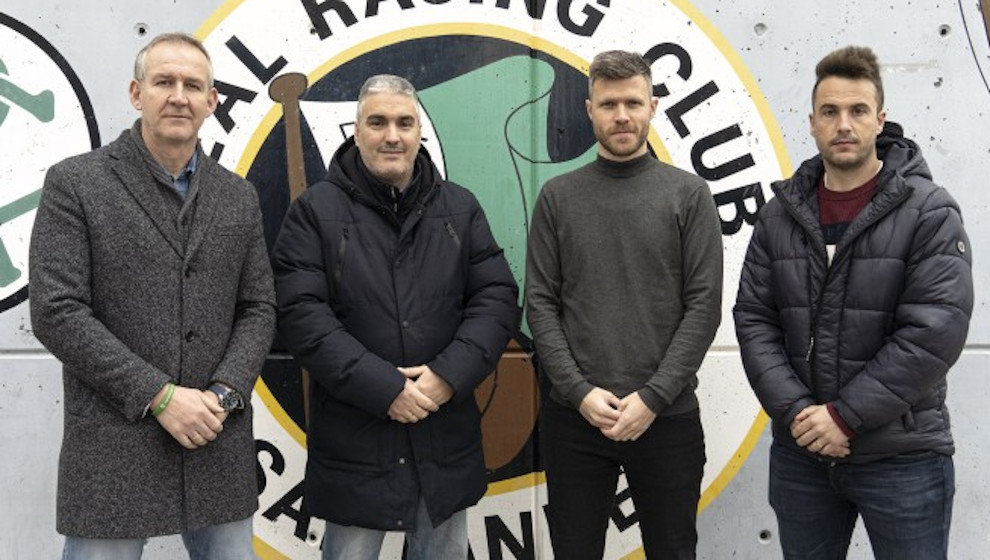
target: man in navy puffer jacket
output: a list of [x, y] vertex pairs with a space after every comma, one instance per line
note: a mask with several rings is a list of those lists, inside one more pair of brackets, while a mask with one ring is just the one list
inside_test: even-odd
[[818, 64], [810, 129], [821, 154], [803, 163], [792, 178], [772, 185], [776, 197], [762, 208], [744, 264], [734, 314], [745, 369], [755, 393], [774, 423], [770, 462], [770, 502], [776, 513], [785, 559], [844, 558], [857, 517], [861, 514], [877, 559], [929, 559], [946, 557], [954, 487], [953, 444], [946, 401], [946, 373], [964, 348], [973, 301], [970, 248], [956, 201], [934, 182], [917, 144], [903, 137], [901, 127], [884, 119], [882, 86], [875, 55], [865, 47], [846, 47], [829, 54]]

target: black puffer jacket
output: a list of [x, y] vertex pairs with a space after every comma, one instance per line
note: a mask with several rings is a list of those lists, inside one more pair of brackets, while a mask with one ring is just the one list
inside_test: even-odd
[[[422, 180], [418, 202], [399, 227], [390, 221], [389, 212], [365, 193], [367, 186], [358, 175], [354, 142], [351, 138], [335, 154], [327, 179], [312, 186], [293, 203], [285, 217], [273, 253], [281, 337], [294, 356], [308, 369], [313, 381], [304, 504], [309, 513], [335, 523], [382, 530], [412, 530], [421, 492], [435, 526], [453, 513], [476, 503], [487, 489], [481, 442], [480, 415], [472, 391], [491, 372], [518, 324], [517, 286], [476, 198], [466, 189], [442, 180], [424, 148], [419, 152], [417, 168]], [[387, 410], [406, 382], [396, 367], [427, 364], [454, 388], [454, 398], [421, 422], [406, 425], [388, 419]]]
[[930, 450], [949, 455], [954, 451], [946, 402], [946, 373], [963, 349], [973, 302], [970, 248], [957, 204], [945, 190], [935, 185], [917, 144], [903, 137], [899, 125], [888, 123], [877, 141], [878, 154], [884, 162], [875, 196], [850, 225], [837, 246], [831, 269], [826, 262], [826, 250], [818, 218], [816, 183], [824, 171], [820, 155], [803, 163], [792, 179], [773, 184], [776, 197], [762, 208], [745, 260], [734, 315], [744, 365], [752, 387], [773, 422], [774, 441], [798, 448], [788, 429], [796, 414], [808, 405], [832, 402], [846, 424], [855, 432], [848, 461], [861, 463], [896, 455]]

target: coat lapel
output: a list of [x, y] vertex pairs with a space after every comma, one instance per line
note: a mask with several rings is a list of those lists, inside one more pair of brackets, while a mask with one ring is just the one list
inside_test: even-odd
[[211, 158], [200, 152], [198, 160], [198, 178], [199, 184], [194, 203], [196, 207], [189, 234], [186, 252], [187, 256], [192, 256], [201, 244], [210, 226], [215, 223], [215, 217], [223, 201], [219, 186], [223, 183], [217, 176], [217, 164]]
[[138, 148], [130, 137], [131, 131], [127, 129], [112, 145], [111, 156], [114, 160], [112, 168], [126, 188], [154, 225], [157, 230], [179, 256], [183, 253], [182, 244], [175, 226], [171, 221], [169, 212], [157, 189], [156, 181]]

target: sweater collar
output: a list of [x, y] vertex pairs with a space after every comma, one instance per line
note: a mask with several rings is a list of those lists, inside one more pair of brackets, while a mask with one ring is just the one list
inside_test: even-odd
[[627, 178], [635, 176], [647, 169], [652, 163], [655, 158], [648, 152], [642, 155], [632, 159], [624, 161], [617, 161], [606, 158], [599, 154], [593, 165], [598, 170], [605, 175], [612, 178]]

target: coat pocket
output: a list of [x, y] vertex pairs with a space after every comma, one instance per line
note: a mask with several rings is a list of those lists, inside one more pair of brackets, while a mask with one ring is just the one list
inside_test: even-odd
[[78, 380], [72, 372], [65, 372], [64, 391], [65, 412], [69, 415], [82, 418], [88, 418], [94, 415], [97, 404], [98, 397], [96, 393]]
[[215, 230], [215, 234], [219, 236], [243, 236], [249, 234], [253, 228], [251, 223], [236, 223], [232, 224], [228, 224], [218, 225]]
[[311, 453], [319, 456], [322, 462], [334, 463], [336, 469], [362, 472], [367, 471], [385, 470], [381, 451], [388, 434], [388, 423], [357, 408], [336, 400], [323, 393], [320, 405], [312, 418], [308, 438]]
[[451, 402], [441, 408], [438, 421], [434, 426], [434, 437], [440, 443], [439, 448], [440, 455], [438, 459], [441, 464], [454, 465], [461, 464], [466, 458], [481, 452], [481, 440], [482, 436], [480, 427], [481, 415], [474, 398], [470, 398], [460, 403]]
[[917, 430], [917, 425], [914, 414], [910, 409], [902, 417], [902, 421], [904, 428], [905, 432], [913, 432]]

